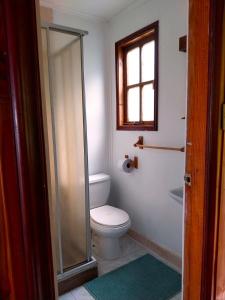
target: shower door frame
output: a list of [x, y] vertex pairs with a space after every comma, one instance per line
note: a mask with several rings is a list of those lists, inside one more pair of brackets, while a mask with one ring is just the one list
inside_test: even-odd
[[[78, 29], [69, 27], [47, 22], [42, 22], [41, 28], [46, 30], [47, 47], [48, 59], [48, 68], [50, 101], [51, 109], [52, 129], [53, 135], [52, 133], [53, 144], [55, 172], [56, 184], [56, 193], [57, 229], [59, 241], [60, 269], [60, 274], [57, 274], [57, 280], [63, 280], [87, 270], [96, 265], [96, 261], [91, 255], [91, 239], [90, 216], [89, 191], [89, 187], [88, 182], [89, 182], [88, 171], [88, 155], [87, 132], [86, 112], [85, 97], [85, 90], [84, 67], [83, 40], [84, 36], [88, 35], [88, 31]], [[83, 135], [84, 139], [83, 143], [84, 151], [85, 187], [85, 199], [86, 233], [86, 248], [87, 260], [64, 271], [63, 264], [63, 257], [62, 248], [61, 233], [62, 235], [59, 207], [60, 198], [58, 190], [57, 157], [57, 148], [55, 138], [54, 118], [53, 105], [53, 93], [52, 78], [53, 74], [51, 62], [50, 49], [50, 40], [49, 33], [51, 30], [53, 31], [71, 35], [78, 37], [80, 39], [81, 71], [82, 93], [82, 102], [83, 124]]]

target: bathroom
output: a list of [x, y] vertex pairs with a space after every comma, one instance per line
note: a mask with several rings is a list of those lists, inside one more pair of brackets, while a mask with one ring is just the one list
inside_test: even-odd
[[[59, 122], [59, 126], [53, 126], [55, 130], [62, 130], [64, 135], [61, 140], [57, 139], [57, 132], [52, 147], [49, 142], [46, 152], [55, 154], [54, 159], [46, 154], [49, 165], [49, 174], [61, 166], [61, 173], [69, 161], [74, 161], [80, 172], [69, 178], [65, 176], [60, 178], [74, 184], [74, 177], [78, 182], [76, 187], [81, 188], [82, 202], [68, 213], [69, 204], [60, 208], [52, 202], [52, 225], [53, 249], [55, 253], [56, 269], [60, 299], [94, 299], [82, 285], [97, 276], [97, 271], [99, 277], [123, 266], [149, 253], [156, 258], [177, 272], [182, 273], [183, 218], [184, 196], [175, 194], [177, 188], [182, 192], [185, 162], [185, 155], [183, 148], [185, 144], [186, 124], [185, 120], [186, 110], [187, 54], [181, 46], [182, 37], [187, 36], [188, 12], [188, 0], [147, 0], [102, 1], [68, 1], [46, 0], [40, 2], [40, 10], [42, 30], [42, 46], [46, 52], [48, 47], [57, 52], [65, 43], [73, 41], [66, 30], [69, 28], [80, 34], [80, 49], [72, 49], [80, 59], [80, 74], [72, 74], [80, 78], [73, 88], [79, 89], [77, 97], [83, 98], [74, 113], [69, 113], [69, 103], [62, 116], [51, 107], [61, 97], [59, 83], [63, 82], [64, 92], [72, 89], [69, 83], [70, 74], [64, 70], [71, 67], [67, 56], [62, 74], [60, 61], [52, 68], [51, 52], [43, 54], [43, 81], [47, 81], [51, 91], [45, 91], [45, 99], [56, 98], [43, 104], [44, 118], [48, 113], [54, 115], [52, 122]], [[157, 79], [158, 99], [155, 114], [156, 126], [154, 130], [138, 129], [125, 130], [118, 127], [118, 114], [115, 43], [158, 21], [158, 50]], [[100, 239], [95, 225], [104, 221], [106, 226], [109, 221], [118, 222], [118, 218], [123, 220], [120, 224], [112, 222], [115, 230], [115, 224], [121, 229], [122, 225], [126, 225], [118, 241], [119, 251], [114, 241], [105, 242], [105, 248], [101, 254], [101, 236]], [[93, 225], [93, 212], [89, 215], [88, 194], [91, 201], [97, 193], [108, 193], [110, 184], [110, 193], [105, 204], [121, 210], [97, 211], [97, 221]], [[76, 150], [72, 145], [69, 151], [77, 156], [76, 160], [63, 158], [65, 149], [52, 149], [64, 141], [65, 133], [70, 140], [76, 134]], [[75, 256], [74, 267], [69, 262], [67, 267], [63, 268], [63, 248], [68, 250], [71, 246], [69, 257]], [[182, 290], [175, 291], [174, 297], [163, 296], [135, 299], [181, 299]], [[73, 240], [85, 254], [71, 253]], [[123, 161], [131, 158], [128, 170], [123, 171]], [[55, 199], [60, 192], [57, 187], [50, 197]], [[97, 192], [93, 191], [101, 182], [105, 184]], [[56, 187], [57, 182], [50, 178], [49, 185]], [[108, 214], [113, 214], [115, 218], [107, 219]], [[61, 236], [63, 232], [69, 232], [67, 237]], [[51, 123], [46, 116], [46, 127]], [[85, 273], [85, 282], [79, 275]], [[73, 123], [74, 115], [78, 120]], [[67, 195], [74, 195], [70, 190]], [[61, 217], [60, 226], [57, 219]], [[146, 145], [154, 148], [142, 147]], [[67, 36], [62, 38], [61, 33]], [[49, 80], [45, 74], [49, 74]], [[80, 115], [75, 114], [79, 110]], [[161, 295], [159, 291], [155, 295]]]

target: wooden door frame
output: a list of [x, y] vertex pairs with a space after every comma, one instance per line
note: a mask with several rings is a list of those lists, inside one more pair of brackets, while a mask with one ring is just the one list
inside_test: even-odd
[[[215, 243], [214, 266], [213, 289], [212, 291], [215, 298], [219, 300], [223, 300], [225, 297], [225, 278], [224, 274], [225, 258], [225, 250], [224, 252], [225, 238], [224, 232], [225, 226], [225, 131], [220, 130], [219, 137], [219, 143], [221, 150], [220, 155], [220, 159], [219, 164], [220, 168], [218, 171], [219, 176], [218, 181], [218, 200], [217, 218], [218, 220], [216, 230], [217, 228], [217, 239]], [[224, 4], [223, 13], [223, 21], [222, 44], [222, 50], [219, 62], [223, 69], [218, 72], [218, 92], [221, 104], [221, 105], [225, 105], [225, 6]]]
[[[0, 222], [5, 222], [9, 237], [8, 241], [9, 259], [13, 264], [11, 289], [15, 295], [23, 295], [23, 300], [54, 300], [54, 278], [52, 262], [51, 241], [48, 203], [46, 187], [47, 186], [41, 103], [40, 76], [39, 71], [35, 0], [2, 0], [4, 7], [4, 16], [6, 30], [10, 88], [11, 92], [9, 106], [11, 110], [10, 125], [7, 130], [11, 130], [15, 150], [12, 154], [15, 164], [9, 164], [17, 183], [18, 193], [10, 193], [10, 200], [5, 207], [4, 218], [0, 217]], [[184, 300], [198, 300], [217, 299], [214, 292], [217, 231], [218, 201], [216, 194], [216, 175], [218, 155], [218, 133], [219, 105], [215, 91], [217, 84], [217, 59], [218, 51], [222, 0], [189, 0], [189, 41], [188, 52], [189, 56], [188, 71], [188, 112], [187, 121], [188, 127], [186, 153], [187, 162], [186, 167], [186, 172], [192, 174], [192, 186], [186, 188], [184, 261]], [[10, 178], [5, 177], [3, 183], [9, 192]], [[16, 232], [18, 236], [15, 243], [12, 232]], [[19, 274], [22, 260], [24, 269]], [[16, 296], [8, 299], [20, 299]], [[0, 184], [1, 192], [5, 192]]]
[[[0, 214], [1, 229], [4, 228], [4, 234], [0, 236], [0, 244], [6, 243], [5, 249], [0, 247], [0, 266], [4, 260], [10, 261], [7, 268], [3, 265], [8, 274], [0, 274], [0, 283], [2, 278], [7, 282], [7, 291], [0, 285], [0, 298], [4, 300], [47, 300], [55, 299], [53, 263], [52, 257], [49, 212], [43, 131], [39, 66], [36, 15], [36, 4], [34, 0], [2, 0], [0, 4], [4, 26], [5, 46], [5, 77], [8, 78], [9, 93], [6, 100], [7, 106], [7, 122], [2, 122], [0, 127], [5, 134], [1, 134], [0, 177], [0, 208], [4, 208]], [[5, 116], [1, 114], [1, 121]]]
[[217, 299], [214, 290], [215, 275], [216, 273], [215, 267], [217, 236], [218, 208], [219, 208], [218, 187], [218, 174], [219, 162], [221, 150], [218, 141], [219, 134], [221, 105], [218, 95], [218, 75], [220, 68], [221, 35], [222, 25], [223, 0], [189, 0], [189, 39], [188, 54], [189, 58], [188, 65], [188, 103], [187, 126], [186, 163], [186, 173], [191, 175], [191, 186], [186, 186], [185, 216], [184, 259], [183, 294], [184, 300], [211, 299]]

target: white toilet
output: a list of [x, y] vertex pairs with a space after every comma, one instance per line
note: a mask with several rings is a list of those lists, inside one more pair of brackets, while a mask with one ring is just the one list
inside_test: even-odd
[[106, 259], [112, 259], [116, 258], [120, 256], [120, 242], [119, 238], [125, 234], [131, 226], [131, 222], [129, 216], [126, 212], [122, 210], [109, 205], [106, 205], [108, 198], [110, 190], [110, 176], [106, 174], [101, 173], [99, 174], [89, 176], [90, 198], [90, 221], [92, 230], [96, 234], [98, 239], [97, 250], [100, 256]]

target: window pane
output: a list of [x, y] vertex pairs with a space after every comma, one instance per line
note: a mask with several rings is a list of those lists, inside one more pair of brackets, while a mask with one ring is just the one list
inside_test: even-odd
[[142, 82], [147, 81], [154, 80], [154, 70], [155, 62], [154, 64], [155, 56], [155, 51], [154, 46], [155, 48], [155, 43], [156, 42], [152, 41], [147, 43], [142, 47]]
[[140, 56], [140, 48], [138, 47], [134, 49], [133, 49], [127, 53], [127, 84], [130, 85], [139, 83], [140, 79]]
[[129, 122], [133, 122], [140, 121], [140, 89], [139, 87], [135, 87], [128, 90], [127, 101], [127, 114], [128, 120]]
[[154, 121], [154, 93], [153, 84], [146, 84], [142, 89], [142, 121]]

